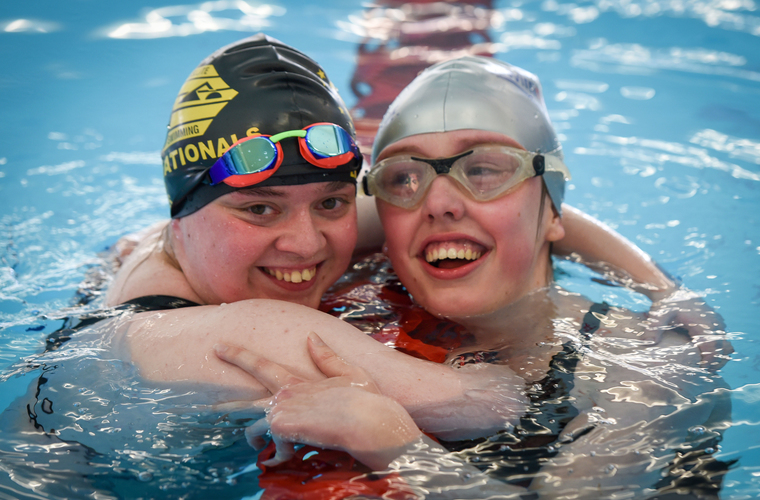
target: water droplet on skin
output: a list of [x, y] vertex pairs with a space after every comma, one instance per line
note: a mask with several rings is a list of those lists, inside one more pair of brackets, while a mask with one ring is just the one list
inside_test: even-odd
[[691, 434], [698, 435], [696, 436], [702, 435], [706, 432], [706, 428], [704, 426], [698, 425], [690, 428], [689, 431]]

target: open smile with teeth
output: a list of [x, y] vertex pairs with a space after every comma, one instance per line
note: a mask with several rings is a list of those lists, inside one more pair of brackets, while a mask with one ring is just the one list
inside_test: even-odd
[[470, 261], [474, 261], [480, 258], [487, 249], [471, 241], [465, 240], [459, 241], [437, 242], [427, 245], [424, 250], [425, 260], [436, 267], [446, 267], [444, 268], [458, 267], [464, 265]]
[[284, 271], [277, 269], [263, 268], [266, 272], [280, 281], [284, 280], [285, 282], [299, 283], [313, 279], [316, 274], [316, 267], [300, 270], [292, 270]]

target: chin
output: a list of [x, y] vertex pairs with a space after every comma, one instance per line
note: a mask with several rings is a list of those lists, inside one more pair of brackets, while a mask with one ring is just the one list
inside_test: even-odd
[[455, 321], [459, 318], [465, 318], [478, 316], [492, 312], [495, 307], [484, 307], [483, 302], [472, 303], [468, 302], [463, 302], [460, 297], [455, 299], [426, 301], [417, 301], [428, 312], [435, 316], [450, 319]]

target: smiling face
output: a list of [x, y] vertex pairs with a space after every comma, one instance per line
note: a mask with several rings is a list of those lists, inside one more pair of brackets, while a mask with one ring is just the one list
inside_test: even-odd
[[[387, 252], [400, 279], [417, 301], [431, 313], [452, 318], [463, 318], [491, 313], [519, 299], [529, 292], [547, 284], [550, 268], [548, 243], [563, 238], [564, 230], [548, 199], [539, 221], [543, 193], [541, 178], [533, 177], [523, 182], [503, 196], [487, 202], [479, 202], [472, 199], [447, 175], [439, 175], [433, 182], [420, 206], [407, 210], [377, 199], [378, 210], [386, 235]], [[446, 158], [468, 151], [478, 145], [492, 145], [521, 146], [503, 134], [473, 130], [461, 130], [452, 132], [424, 134], [407, 137], [385, 148], [377, 160], [407, 153], [427, 158]]]
[[171, 241], [176, 258], [190, 286], [206, 304], [230, 303], [247, 299], [262, 298], [283, 300], [317, 308], [323, 294], [345, 271], [350, 261], [357, 237], [355, 196], [355, 185], [341, 182], [324, 182], [301, 185], [242, 189], [220, 197], [194, 213], [171, 221]]

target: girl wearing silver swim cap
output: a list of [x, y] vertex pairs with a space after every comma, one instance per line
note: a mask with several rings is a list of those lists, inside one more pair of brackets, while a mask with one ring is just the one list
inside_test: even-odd
[[[499, 365], [513, 370], [536, 402], [545, 397], [554, 402], [568, 398], [561, 412], [547, 418], [539, 434], [549, 443], [540, 471], [531, 477], [519, 466], [511, 476], [501, 470], [509, 470], [513, 445], [522, 446], [522, 437], [535, 431], [529, 423], [543, 422], [539, 407], [527, 415], [527, 423], [511, 431], [508, 427], [485, 442], [472, 443], [473, 451], [462, 450], [453, 458], [470, 457], [486, 470], [498, 470], [500, 479], [529, 485], [541, 495], [590, 492], [585, 498], [598, 498], [599, 491], [631, 491], [641, 494], [663, 476], [660, 467], [640, 467], [662, 458], [647, 441], [638, 439], [640, 423], [663, 420], [648, 427], [654, 439], [684, 439], [689, 425], [704, 424], [717, 401], [696, 397], [711, 390], [714, 382], [693, 374], [694, 368], [675, 373], [644, 376], [628, 362], [628, 356], [641, 354], [647, 370], [668, 362], [694, 365], [700, 357], [697, 345], [684, 337], [653, 332], [660, 310], [651, 316], [593, 302], [552, 284], [551, 246], [566, 235], [560, 215], [564, 183], [569, 176], [547, 114], [538, 80], [527, 72], [490, 59], [468, 57], [435, 65], [418, 76], [393, 102], [379, 128], [366, 188], [375, 196], [386, 237], [385, 251], [400, 279], [417, 303], [433, 314], [457, 321], [473, 335], [473, 342], [448, 361], [461, 367], [485, 358], [478, 368]], [[465, 475], [464, 479], [444, 467], [442, 476], [419, 474], [414, 460], [435, 461], [434, 444], [410, 443], [392, 468], [426, 491], [456, 497], [453, 481], [446, 482], [451, 473], [464, 485], [477, 473], [458, 463], [454, 469]], [[325, 438], [311, 423], [293, 422], [297, 411], [284, 407], [273, 411], [290, 426], [271, 430], [285, 441]], [[334, 417], [336, 408], [353, 407], [345, 401], [361, 402], [359, 387], [343, 390], [340, 401], [315, 403], [311, 410]], [[519, 487], [479, 480], [482, 496], [520, 492]], [[326, 398], [322, 382], [303, 390], [300, 405], [316, 394]], [[540, 384], [561, 379], [569, 385], [561, 391], [544, 394]], [[593, 339], [602, 336], [615, 344], [615, 354], [600, 349]], [[503, 403], [506, 414], [519, 411], [516, 397]], [[353, 414], [343, 413], [348, 429], [360, 427]], [[377, 431], [376, 414], [366, 416], [369, 434]], [[638, 443], [628, 449], [617, 447], [618, 439]], [[676, 387], [682, 398], [666, 396], [669, 387]], [[544, 449], [530, 444], [532, 452]], [[507, 379], [496, 377], [495, 386]], [[604, 426], [595, 416], [604, 415]], [[618, 475], [609, 474], [611, 464]], [[468, 448], [459, 442], [455, 449]]]
[[[383, 226], [394, 230], [386, 232], [386, 249], [397, 273], [418, 302], [435, 314], [455, 318], [478, 316], [499, 310], [548, 283], [551, 274], [550, 247], [566, 235], [560, 217], [565, 181], [571, 176], [562, 159], [561, 147], [550, 122], [539, 80], [527, 71], [490, 58], [469, 56], [437, 64], [422, 72], [393, 102], [380, 125], [373, 150], [373, 166], [364, 185], [375, 196]], [[547, 199], [551, 208], [545, 209]]]

